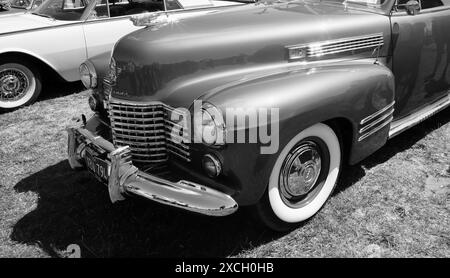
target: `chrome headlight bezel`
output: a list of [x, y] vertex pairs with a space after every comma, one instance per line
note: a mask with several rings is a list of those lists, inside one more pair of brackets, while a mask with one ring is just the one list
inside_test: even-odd
[[97, 75], [94, 64], [88, 60], [83, 63], [79, 66], [80, 79], [83, 84], [87, 89], [96, 88], [97, 86]]
[[200, 109], [196, 109], [194, 104], [193, 124], [194, 142], [198, 143], [202, 143], [209, 146], [221, 146], [225, 145], [226, 141], [226, 127], [223, 115], [220, 109], [210, 103], [204, 102]]

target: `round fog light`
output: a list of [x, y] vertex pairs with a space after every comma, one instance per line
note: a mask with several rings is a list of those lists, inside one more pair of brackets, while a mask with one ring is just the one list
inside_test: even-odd
[[88, 101], [90, 107], [92, 111], [97, 112], [98, 110], [98, 102], [96, 98], [92, 95], [90, 95]]
[[222, 170], [222, 166], [220, 161], [214, 156], [210, 154], [208, 154], [204, 156], [202, 160], [202, 165], [203, 169], [208, 176], [211, 177], [216, 177], [220, 175]]

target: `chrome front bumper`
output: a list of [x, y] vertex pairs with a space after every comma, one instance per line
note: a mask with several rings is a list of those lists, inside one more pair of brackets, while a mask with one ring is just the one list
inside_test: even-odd
[[107, 183], [110, 197], [112, 202], [122, 200], [128, 195], [136, 195], [167, 205], [202, 214], [213, 216], [225, 216], [233, 213], [237, 210], [238, 206], [234, 199], [228, 195], [216, 190], [199, 184], [184, 180], [176, 182], [172, 182], [141, 171], [132, 164], [129, 146], [125, 147], [115, 148], [113, 144], [99, 136], [96, 136], [88, 130], [82, 127], [80, 128], [68, 128], [68, 159], [70, 164], [73, 169], [85, 168], [85, 160], [87, 149], [94, 151], [101, 154], [106, 157], [105, 162], [109, 165]]

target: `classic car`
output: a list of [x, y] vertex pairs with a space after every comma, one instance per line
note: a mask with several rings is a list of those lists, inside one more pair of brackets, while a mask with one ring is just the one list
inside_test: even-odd
[[0, 10], [1, 12], [2, 1], [7, 4], [3, 10], [8, 12], [4, 12], [0, 14], [1, 15], [11, 14], [16, 13], [23, 13], [27, 11], [35, 9], [40, 6], [43, 2], [43, 0], [0, 0]]
[[329, 198], [337, 183], [343, 164], [356, 164], [382, 147], [389, 139], [450, 105], [450, 31], [450, 1], [354, 0], [305, 1], [262, 1], [181, 20], [135, 31], [119, 40], [114, 47], [109, 68], [98, 72], [90, 60], [80, 66], [82, 82], [93, 90], [88, 103], [95, 113], [88, 121], [84, 115], [80, 126], [68, 128], [68, 159], [72, 169], [86, 168], [108, 187], [110, 197], [113, 202], [132, 196], [138, 196], [170, 206], [211, 216], [231, 215], [239, 207], [247, 206], [266, 225], [276, 230], [290, 229], [316, 214]]
[[47, 0], [38, 8], [29, 13], [0, 16], [0, 109], [11, 109], [33, 103], [38, 97], [42, 89], [43, 78], [49, 76], [44, 80], [52, 83], [56, 77], [69, 82], [79, 80], [78, 67], [86, 59], [105, 59], [105, 64], [109, 62], [110, 51], [114, 43], [122, 36], [143, 27], [133, 25], [129, 19], [131, 15], [147, 12], [162, 12], [175, 13], [179, 16], [189, 16], [193, 13], [211, 12], [224, 6], [242, 4], [236, 1], [188, 0]]

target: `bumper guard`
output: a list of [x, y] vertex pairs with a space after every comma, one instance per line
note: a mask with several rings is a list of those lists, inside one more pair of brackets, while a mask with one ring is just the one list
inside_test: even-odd
[[167, 205], [202, 214], [213, 216], [225, 216], [233, 213], [237, 210], [238, 206], [234, 199], [230, 196], [217, 190], [195, 183], [189, 181], [183, 180], [176, 182], [172, 182], [144, 172], [140, 170], [132, 164], [130, 150], [128, 146], [125, 147], [115, 148], [113, 144], [99, 136], [96, 136], [87, 129], [80, 127], [80, 128], [68, 128], [68, 159], [70, 164], [73, 169], [78, 169], [85, 168], [85, 159], [87, 148], [91, 149], [98, 153], [106, 154], [109, 171], [107, 184], [110, 197], [112, 202], [122, 200], [128, 195], [135, 195]]

